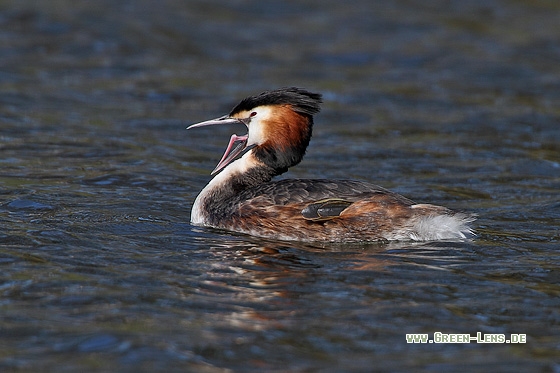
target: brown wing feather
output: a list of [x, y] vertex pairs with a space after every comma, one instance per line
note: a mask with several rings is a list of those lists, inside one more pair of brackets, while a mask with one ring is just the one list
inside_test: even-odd
[[320, 221], [329, 220], [340, 216], [343, 211], [353, 203], [342, 199], [334, 198], [327, 199], [322, 200], [308, 204], [301, 212], [302, 215], [305, 219], [315, 221]]
[[324, 240], [327, 236], [336, 241], [343, 239], [361, 240], [382, 239], [374, 233], [395, 224], [400, 223], [410, 214], [409, 207], [415, 203], [402, 196], [375, 185], [354, 181], [300, 180], [289, 179], [266, 184], [244, 191], [237, 196], [237, 201], [228, 201], [238, 206], [231, 216], [229, 229], [246, 232], [253, 235], [284, 239], [303, 240]]

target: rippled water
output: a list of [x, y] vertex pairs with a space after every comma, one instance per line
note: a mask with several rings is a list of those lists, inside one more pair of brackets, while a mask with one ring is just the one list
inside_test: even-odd
[[[0, 371], [360, 371], [383, 370], [450, 371], [463, 370], [553, 372], [560, 371], [560, 252], [560, 7], [555, 1], [354, 1], [158, 1], [21, 1], [0, 1]], [[224, 150], [232, 128], [185, 131], [186, 125], [226, 113], [242, 96], [290, 84], [325, 93], [324, 111], [316, 117], [315, 135], [305, 160], [286, 177], [352, 178], [377, 183], [416, 200], [476, 212], [478, 237], [474, 241], [321, 246], [269, 241], [189, 226], [190, 205]], [[526, 344], [406, 344], [406, 333], [440, 333], [527, 334]]]

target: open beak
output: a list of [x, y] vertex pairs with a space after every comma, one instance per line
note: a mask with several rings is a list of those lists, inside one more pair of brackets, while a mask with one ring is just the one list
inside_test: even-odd
[[[247, 148], [248, 135], [239, 136], [234, 133], [231, 137], [227, 147], [221, 159], [215, 168], [211, 173], [212, 176], [224, 168]], [[227, 116], [197, 123], [189, 126], [187, 129], [222, 124], [233, 124], [240, 123], [245, 124], [241, 120]]]

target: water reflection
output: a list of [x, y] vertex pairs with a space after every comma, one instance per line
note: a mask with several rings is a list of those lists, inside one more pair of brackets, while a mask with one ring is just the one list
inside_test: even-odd
[[[338, 246], [331, 247], [260, 241], [245, 237], [231, 241], [222, 240], [208, 244], [211, 255], [220, 257], [219, 265], [213, 266], [209, 274], [211, 281], [204, 281], [203, 294], [210, 297], [219, 295], [221, 300], [234, 297], [236, 306], [232, 309], [222, 309], [218, 317], [211, 317], [210, 328], [207, 332], [218, 334], [224, 330], [253, 332], [262, 336], [258, 343], [261, 349], [272, 345], [281, 350], [295, 344], [305, 349], [323, 353], [343, 347], [352, 351], [373, 351], [381, 346], [367, 344], [372, 335], [378, 334], [397, 344], [406, 325], [415, 319], [417, 325], [411, 330], [424, 330], [438, 320], [453, 320], [455, 331], [471, 332], [472, 312], [494, 304], [495, 294], [489, 290], [496, 287], [495, 279], [484, 274], [497, 270], [494, 263], [481, 267], [472, 242], [402, 243]], [[220, 360], [229, 361], [246, 348], [255, 344], [255, 340], [243, 335], [228, 350], [233, 356], [219, 356]], [[485, 321], [478, 319], [479, 329], [486, 332], [501, 330], [491, 318]], [[213, 349], [207, 347], [199, 351], [202, 356], [216, 356]], [[303, 342], [296, 342], [296, 333], [302, 333]], [[523, 279], [518, 278], [516, 284], [523, 285]], [[508, 317], [499, 317], [501, 321], [512, 320]], [[477, 294], [477, 302], [472, 301], [473, 294]], [[538, 296], [532, 300], [527, 298], [528, 302], [537, 302]], [[254, 350], [251, 356], [260, 356]]]
[[[315, 246], [308, 244], [270, 242], [244, 237], [234, 241], [204, 242], [208, 247], [210, 255], [220, 257], [219, 262], [212, 266], [210, 278], [202, 282], [200, 293], [205, 295], [234, 294], [239, 305], [247, 310], [236, 310], [221, 320], [229, 325], [243, 325], [261, 330], [278, 328], [279, 325], [297, 323], [298, 315], [308, 313], [310, 309], [325, 307], [323, 303], [346, 299], [353, 292], [352, 298], [363, 292], [368, 292], [367, 303], [383, 297], [388, 288], [402, 287], [412, 274], [416, 281], [425, 281], [431, 277], [433, 270], [455, 272], [462, 264], [472, 262], [475, 256], [469, 253], [470, 242], [423, 243], [402, 243], [359, 245], [325, 245]], [[315, 297], [315, 305], [306, 304], [302, 309], [301, 300], [308, 297]], [[407, 274], [395, 283], [391, 282], [396, 272]], [[376, 290], [376, 282], [382, 282], [385, 290]], [[411, 298], [419, 296], [408, 284]], [[339, 288], [343, 283], [345, 288]]]

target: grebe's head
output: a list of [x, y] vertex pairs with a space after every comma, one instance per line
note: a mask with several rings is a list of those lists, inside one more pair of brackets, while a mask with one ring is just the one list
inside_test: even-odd
[[313, 115], [320, 111], [321, 95], [316, 93], [312, 93], [300, 88], [293, 87], [264, 92], [258, 95], [245, 98], [227, 115], [219, 118], [190, 125], [188, 129], [198, 127], [221, 124], [243, 123], [248, 127], [248, 134], [241, 136], [233, 135], [222, 158], [212, 173], [216, 173], [225, 167], [246, 149], [253, 147], [252, 153], [257, 159], [281, 173], [286, 171], [290, 167], [300, 162], [309, 143], [312, 133]]

